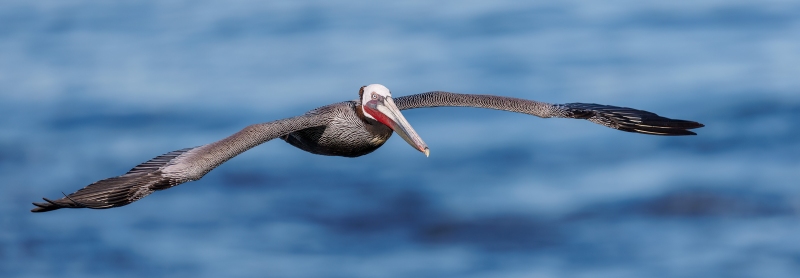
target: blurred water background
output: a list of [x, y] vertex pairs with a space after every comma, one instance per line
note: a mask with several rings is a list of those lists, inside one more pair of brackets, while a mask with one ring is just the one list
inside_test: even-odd
[[[800, 277], [800, 79], [800, 2], [771, 0], [619, 1], [102, 1], [47, 1], [3, 0], [0, 5], [0, 277], [769, 277]], [[119, 175], [139, 163], [166, 152], [216, 141], [250, 124], [293, 116], [326, 104], [356, 98], [360, 85], [383, 83], [397, 96], [436, 90], [519, 97], [555, 103], [590, 102], [632, 107], [706, 124], [699, 136], [666, 138], [620, 132], [579, 120], [546, 119], [482, 109], [448, 108], [410, 110], [404, 114], [432, 149], [428, 159], [396, 137], [372, 154], [356, 159], [310, 155], [281, 141], [268, 142], [229, 161], [200, 180], [157, 193], [128, 206], [109, 210], [60, 210], [39, 215], [28, 212], [40, 197], [58, 198], [99, 179]]]

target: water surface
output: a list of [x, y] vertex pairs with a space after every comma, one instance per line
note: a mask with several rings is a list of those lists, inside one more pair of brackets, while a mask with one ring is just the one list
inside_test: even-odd
[[[677, 2], [513, 1], [407, 1], [399, 3], [300, 1], [274, 3], [259, 1], [127, 1], [108, 3], [85, 1], [11, 1], [0, 2], [0, 226], [0, 277], [140, 277], [144, 276], [209, 277], [794, 277], [800, 272], [800, 162], [800, 134], [796, 127], [800, 109], [800, 5], [791, 1], [681, 1]], [[325, 104], [356, 98], [359, 86], [382, 82], [398, 96], [434, 90], [503, 95], [557, 103], [591, 102], [647, 109], [668, 117], [696, 120], [708, 125], [694, 137], [667, 138], [618, 132], [585, 121], [535, 118], [530, 116], [466, 108], [418, 109], [404, 114], [432, 149], [428, 159], [395, 137], [373, 154], [355, 159], [310, 155], [279, 141], [269, 142], [237, 157], [197, 181], [157, 193], [128, 206], [109, 210], [60, 210], [39, 215], [28, 212], [40, 197], [57, 198], [95, 181], [121, 174], [139, 163], [166, 152], [216, 141], [250, 124], [293, 116]]]

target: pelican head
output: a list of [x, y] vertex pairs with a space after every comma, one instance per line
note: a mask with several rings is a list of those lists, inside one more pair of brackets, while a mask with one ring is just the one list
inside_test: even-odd
[[422, 152], [427, 156], [429, 155], [429, 148], [410, 125], [401, 113], [399, 108], [395, 104], [391, 96], [389, 89], [380, 84], [373, 84], [361, 87], [359, 94], [361, 98], [363, 113], [365, 117], [375, 120], [389, 127], [399, 135], [409, 144], [416, 149]]

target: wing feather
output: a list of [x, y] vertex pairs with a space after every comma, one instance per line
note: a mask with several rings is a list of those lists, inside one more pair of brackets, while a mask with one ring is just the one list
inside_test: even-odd
[[631, 108], [597, 104], [585, 103], [552, 104], [538, 101], [507, 97], [488, 95], [462, 94], [438, 91], [399, 97], [394, 100], [400, 110], [431, 107], [470, 107], [491, 109], [528, 114], [544, 118], [564, 118], [585, 119], [604, 126], [624, 131], [647, 134], [672, 136], [679, 135], [697, 135], [691, 129], [703, 127], [704, 125], [697, 122], [666, 118], [651, 112]]
[[298, 130], [314, 126], [325, 125], [325, 117], [317, 112], [326, 111], [318, 109], [300, 116], [266, 123], [251, 125], [232, 135], [219, 141], [198, 147], [181, 149], [158, 156], [134, 167], [126, 173], [120, 176], [104, 179], [93, 183], [73, 193], [56, 200], [44, 198], [45, 202], [33, 203], [36, 207], [30, 211], [34, 212], [44, 212], [64, 208], [82, 208], [103, 209], [123, 206], [136, 201], [158, 190], [166, 189], [188, 181], [197, 180], [216, 167], [239, 154], [262, 143]]

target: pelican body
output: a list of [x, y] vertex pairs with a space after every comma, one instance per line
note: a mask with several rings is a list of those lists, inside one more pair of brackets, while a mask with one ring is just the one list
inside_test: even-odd
[[278, 138], [302, 150], [319, 155], [357, 157], [371, 153], [385, 143], [395, 132], [414, 148], [428, 156], [429, 148], [404, 117], [400, 110], [419, 108], [451, 106], [485, 108], [521, 113], [546, 118], [550, 117], [584, 119], [608, 127], [629, 132], [666, 136], [695, 135], [690, 129], [704, 127], [701, 123], [666, 118], [650, 112], [630, 108], [584, 103], [553, 104], [523, 99], [489, 95], [461, 94], [437, 91], [394, 98], [385, 86], [377, 84], [360, 87], [358, 99], [319, 107], [299, 116], [248, 126], [238, 132], [214, 143], [169, 152], [138, 165], [123, 175], [97, 181], [73, 193], [56, 200], [43, 198], [46, 202], [34, 204], [33, 212], [43, 212], [64, 208], [81, 208], [104, 209], [127, 205], [154, 192], [199, 179], [216, 167], [239, 154], [260, 144]]

